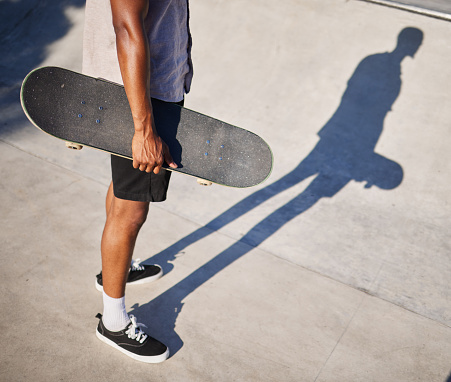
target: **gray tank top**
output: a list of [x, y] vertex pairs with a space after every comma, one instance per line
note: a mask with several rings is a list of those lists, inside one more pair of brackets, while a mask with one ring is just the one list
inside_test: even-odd
[[[159, 0], [157, 1], [149, 1], [149, 10], [145, 21], [145, 25], [150, 47], [150, 93], [151, 97], [170, 102], [179, 102], [184, 98], [184, 94], [189, 92], [193, 73], [191, 58], [191, 38], [189, 30], [189, 19], [188, 0]], [[115, 35], [112, 23], [111, 9], [109, 0], [87, 0], [86, 5], [83, 44], [83, 63], [82, 70], [84, 74], [105, 79], [122, 84], [122, 80], [117, 57]]]

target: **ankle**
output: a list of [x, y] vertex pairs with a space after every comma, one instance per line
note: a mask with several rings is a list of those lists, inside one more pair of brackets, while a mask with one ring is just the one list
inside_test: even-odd
[[103, 291], [103, 301], [104, 307], [102, 320], [105, 327], [110, 331], [116, 332], [122, 330], [131, 322], [125, 308], [125, 296], [120, 298], [113, 298], [109, 296]]

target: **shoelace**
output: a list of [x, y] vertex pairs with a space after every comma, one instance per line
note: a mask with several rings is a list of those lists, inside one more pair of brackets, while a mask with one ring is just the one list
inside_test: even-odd
[[134, 271], [141, 271], [145, 270], [145, 268], [144, 266], [140, 264], [141, 260], [142, 259], [136, 259], [135, 261], [134, 259], [131, 265], [131, 270]]
[[147, 327], [143, 324], [139, 323], [136, 322], [136, 317], [132, 315], [129, 316], [129, 317], [131, 321], [131, 324], [129, 328], [126, 332], [129, 338], [134, 339], [137, 341], [142, 344], [146, 339], [148, 336], [146, 333], [141, 330], [141, 327]]

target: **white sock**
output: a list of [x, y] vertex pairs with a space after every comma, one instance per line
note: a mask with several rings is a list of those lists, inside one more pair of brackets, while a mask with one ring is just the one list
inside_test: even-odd
[[130, 320], [125, 307], [125, 297], [119, 298], [113, 298], [109, 296], [103, 291], [103, 301], [104, 307], [102, 320], [105, 327], [110, 331], [116, 332], [124, 329], [130, 322]]

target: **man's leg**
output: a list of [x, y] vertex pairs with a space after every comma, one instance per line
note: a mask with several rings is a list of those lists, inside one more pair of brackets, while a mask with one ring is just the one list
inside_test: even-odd
[[[135, 259], [130, 265], [126, 285], [135, 284], [143, 284], [155, 281], [162, 277], [163, 273], [162, 269], [159, 265], [151, 264], [153, 265], [142, 264], [139, 259]], [[106, 213], [107, 219], [113, 203], [114, 195], [113, 186], [112, 182], [109, 187], [106, 199]], [[103, 276], [101, 271], [96, 277], [96, 289], [103, 292]]]
[[114, 193], [113, 182], [111, 182], [107, 192], [106, 201], [106, 215], [108, 218], [109, 211], [110, 211], [114, 195]]
[[130, 268], [130, 264], [137, 236], [147, 217], [150, 202], [139, 202], [120, 199], [114, 197], [111, 185], [107, 195], [107, 218], [102, 238], [101, 248], [102, 260], [104, 315], [97, 315], [100, 320], [96, 332], [97, 337], [104, 342], [133, 358], [143, 362], [154, 363], [161, 362], [168, 358], [169, 352], [167, 346], [142, 331], [134, 316], [128, 316], [125, 307], [125, 286]]
[[101, 242], [103, 287], [106, 294], [113, 298], [120, 298], [124, 296], [125, 292], [125, 286], [127, 279], [136, 239], [140, 229], [148, 216], [149, 202], [142, 202], [130, 201], [117, 198], [113, 195], [111, 184], [107, 196], [106, 207], [107, 205], [107, 218]]

